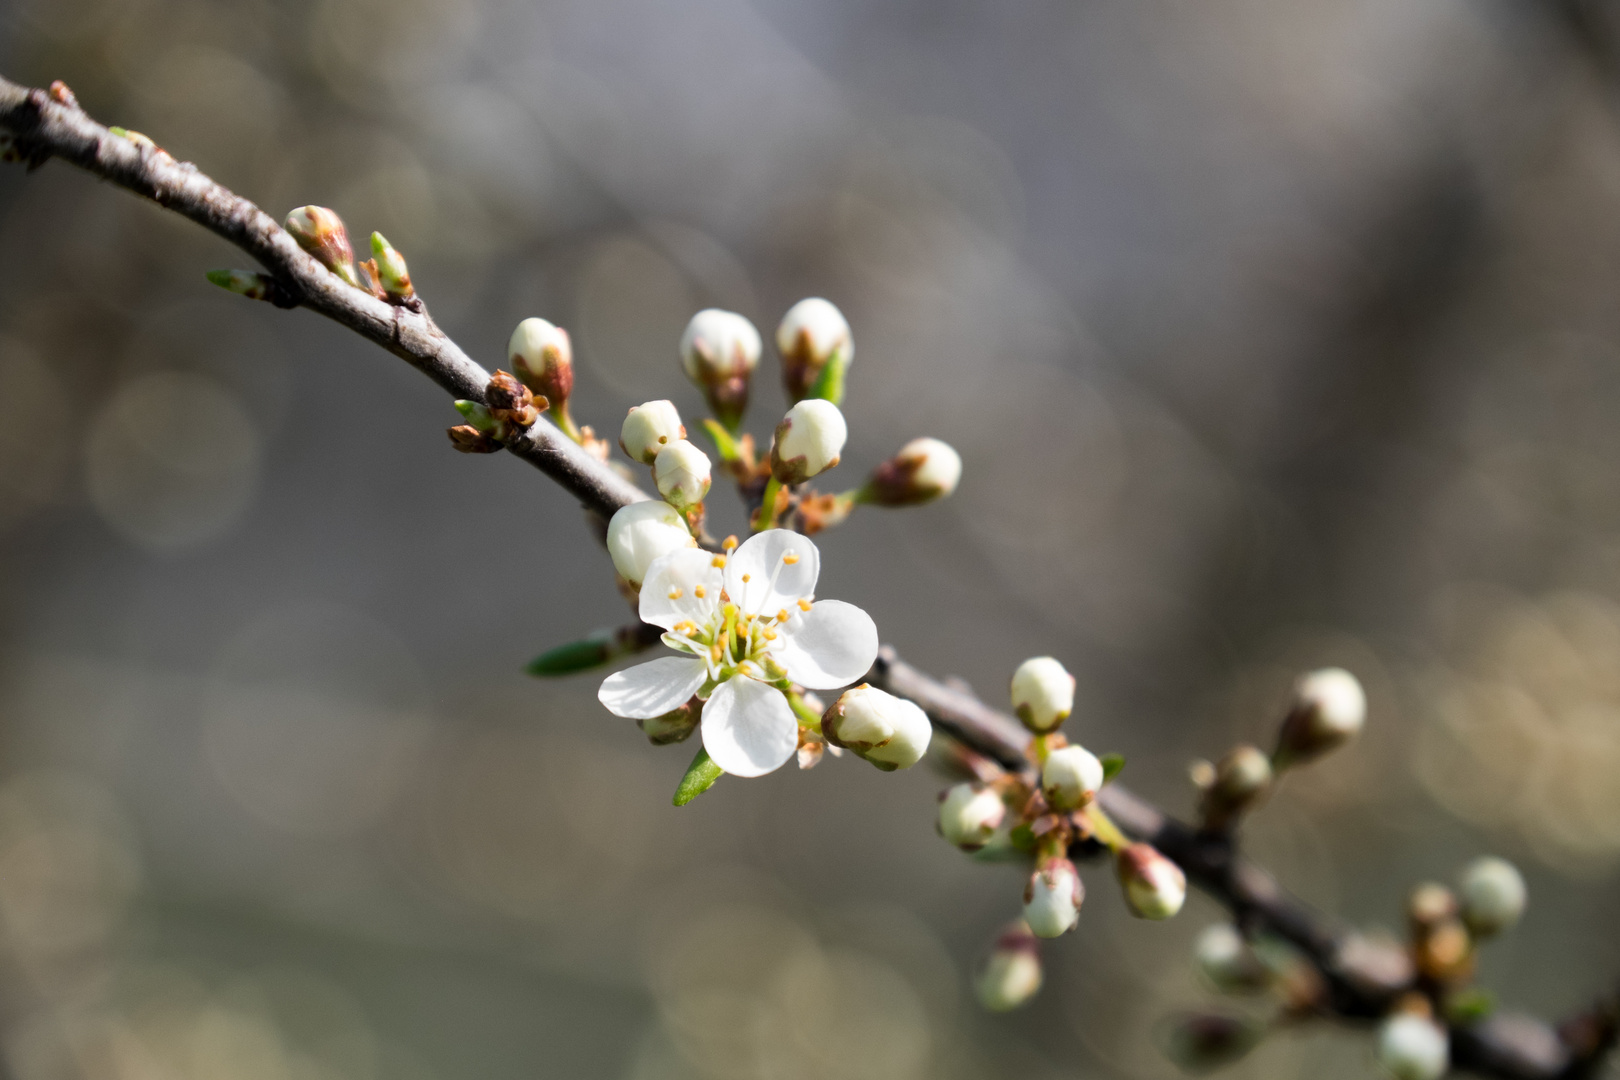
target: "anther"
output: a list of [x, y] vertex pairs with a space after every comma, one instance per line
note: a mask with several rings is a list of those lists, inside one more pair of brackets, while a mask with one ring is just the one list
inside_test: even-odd
[[747, 574], [743, 574], [741, 580], [744, 583], [748, 583], [751, 579], [751, 575]]
[[722, 544], [722, 548], [727, 552], [734, 550], [738, 545], [739, 542], [737, 536], [734, 534], [726, 537]]
[[703, 599], [706, 595], [706, 591], [705, 587], [701, 585], [694, 586], [694, 596], [699, 599]]
[[714, 556], [711, 565], [715, 568], [723, 568], [726, 564], [726, 558], [724, 555]]
[[682, 594], [682, 590], [678, 587], [673, 587], [667, 595], [669, 600], [678, 600]]
[[771, 641], [776, 640], [778, 636], [775, 631], [767, 629], [763, 633], [764, 640]]
[[787, 609], [781, 609], [777, 614], [777, 620], [784, 623], [788, 621], [791, 616]]
[[793, 552], [789, 552], [784, 555], [782, 560], [785, 565], [795, 565], [800, 559], [799, 555]]
[[797, 603], [801, 611], [808, 612], [811, 610], [812, 604], [810, 600], [802, 598], [800, 598]]

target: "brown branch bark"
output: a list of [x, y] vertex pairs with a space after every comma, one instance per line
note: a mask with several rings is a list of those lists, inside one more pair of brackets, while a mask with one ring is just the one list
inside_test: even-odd
[[[411, 364], [456, 398], [483, 401], [490, 375], [440, 330], [426, 314], [391, 305], [343, 282], [307, 253], [266, 212], [161, 150], [115, 134], [89, 117], [60, 83], [47, 90], [24, 88], [0, 77], [0, 130], [13, 140], [13, 154], [37, 168], [53, 157], [71, 163], [188, 218], [255, 257], [273, 278], [282, 306], [302, 306], [338, 322]], [[1129, 836], [1151, 843], [1183, 868], [1191, 882], [1226, 906], [1240, 923], [1286, 938], [1316, 967], [1329, 991], [1326, 1011], [1341, 1020], [1370, 1021], [1382, 1015], [1392, 997], [1412, 984], [1409, 970], [1390, 970], [1388, 954], [1369, 948], [1349, 929], [1290, 895], [1264, 869], [1239, 854], [1232, 836], [1198, 831], [1115, 783], [1101, 791], [1101, 805]], [[1574, 1080], [1587, 1075], [1616, 1039], [1618, 1011], [1613, 1002], [1604, 1002], [1556, 1030], [1538, 1019], [1505, 1014], [1451, 1034], [1454, 1066], [1504, 1080]], [[1015, 719], [990, 707], [961, 687], [943, 684], [907, 664], [885, 645], [868, 681], [920, 705], [940, 731], [1008, 771], [1031, 769], [1025, 751], [1030, 737]], [[603, 518], [648, 495], [588, 454], [543, 417], [506, 449], [534, 465]]]

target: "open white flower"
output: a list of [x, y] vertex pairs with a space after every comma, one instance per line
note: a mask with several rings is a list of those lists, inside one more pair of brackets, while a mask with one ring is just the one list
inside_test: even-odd
[[695, 695], [705, 699], [701, 724], [702, 742], [711, 759], [726, 773], [756, 777], [775, 770], [792, 757], [798, 744], [798, 722], [779, 684], [785, 680], [809, 689], [833, 689], [850, 684], [867, 672], [878, 653], [878, 636], [872, 619], [860, 607], [834, 600], [813, 601], [820, 554], [811, 540], [788, 530], [768, 530], [750, 538], [728, 557], [690, 548], [668, 553], [653, 563], [641, 588], [639, 607], [641, 619], [667, 630], [662, 640], [679, 654], [646, 662], [609, 676], [599, 689], [599, 700], [613, 714], [635, 720], [664, 715]]

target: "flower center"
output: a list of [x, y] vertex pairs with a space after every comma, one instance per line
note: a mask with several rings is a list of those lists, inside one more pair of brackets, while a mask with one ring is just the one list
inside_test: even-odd
[[[786, 677], [786, 672], [773, 656], [791, 633], [794, 619], [811, 608], [810, 597], [800, 597], [791, 605], [770, 613], [760, 610], [774, 594], [783, 569], [798, 562], [800, 557], [790, 551], [779, 559], [767, 583], [762, 583], [745, 574], [741, 578], [741, 596], [733, 600], [724, 590], [709, 608], [709, 614], [701, 620], [687, 620], [675, 625], [666, 641], [674, 647], [705, 661], [711, 682], [718, 684], [739, 673], [772, 682]], [[694, 595], [703, 598], [703, 593], [695, 588]]]

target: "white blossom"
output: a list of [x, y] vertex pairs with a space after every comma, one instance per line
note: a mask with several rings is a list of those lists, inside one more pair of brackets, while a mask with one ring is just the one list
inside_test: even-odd
[[702, 502], [707, 495], [711, 485], [712, 468], [709, 458], [695, 445], [684, 439], [678, 439], [665, 445], [658, 451], [653, 468], [654, 482], [666, 501], [680, 509], [686, 509]]
[[869, 669], [878, 652], [878, 633], [870, 617], [857, 606], [838, 601], [812, 599], [819, 572], [819, 551], [807, 537], [785, 530], [767, 530], [749, 538], [728, 557], [692, 549], [674, 550], [652, 564], [640, 592], [639, 617], [666, 630], [662, 640], [677, 653], [617, 672], [603, 681], [598, 699], [614, 715], [637, 719], [664, 715], [695, 694], [705, 700], [700, 728], [705, 750], [722, 771], [741, 776], [757, 776], [774, 770], [793, 757], [798, 741], [798, 722], [779, 684], [787, 680], [809, 689], [832, 689], [850, 684]]
[[655, 400], [631, 408], [621, 428], [620, 445], [629, 458], [647, 465], [654, 465], [659, 450], [670, 443], [685, 438], [686, 430], [673, 403], [668, 400]]
[[1514, 865], [1498, 857], [1484, 857], [1474, 861], [1463, 872], [1460, 882], [1461, 915], [1469, 928], [1477, 937], [1490, 936], [1511, 928], [1521, 918], [1527, 903], [1527, 890], [1522, 876]]
[[824, 717], [823, 732], [830, 743], [849, 749], [886, 772], [909, 767], [922, 758], [931, 739], [932, 727], [925, 713], [913, 703], [864, 684], [844, 693]]
[[1055, 938], [1077, 926], [1084, 889], [1074, 865], [1064, 857], [1046, 858], [1031, 876], [1024, 895], [1024, 919], [1036, 937]]
[[1052, 809], [1063, 811], [1076, 809], [1090, 802], [1104, 782], [1104, 769], [1099, 759], [1083, 747], [1073, 745], [1051, 750], [1042, 768], [1042, 790]]
[[968, 851], [978, 850], [988, 843], [1005, 818], [1006, 808], [1001, 796], [995, 790], [979, 785], [965, 782], [955, 785], [942, 794], [938, 814], [938, 825], [941, 835], [951, 843]]
[[1037, 657], [1026, 660], [1016, 669], [1011, 682], [1011, 697], [1014, 711], [1029, 729], [1037, 733], [1045, 733], [1056, 729], [1071, 714], [1076, 681], [1056, 659], [1049, 657]]
[[737, 313], [711, 308], [699, 312], [693, 316], [683, 334], [680, 344], [680, 354], [686, 374], [695, 382], [706, 385], [751, 373], [757, 365], [762, 351], [761, 339], [757, 329], [747, 318]]
[[1449, 1068], [1449, 1051], [1448, 1038], [1443, 1028], [1427, 1017], [1406, 1013], [1390, 1016], [1383, 1024], [1378, 1034], [1376, 1054], [1380, 1066], [1396, 1080], [1439, 1080]]
[[656, 560], [676, 550], [694, 548], [696, 544], [681, 513], [668, 503], [656, 500], [647, 500], [626, 505], [615, 513], [609, 524], [606, 544], [615, 567], [621, 576], [639, 588]]
[[839, 408], [831, 402], [820, 399], [806, 399], [794, 405], [777, 427], [771, 454], [771, 462], [774, 475], [781, 483], [799, 483], [837, 465], [847, 437], [847, 424]]

